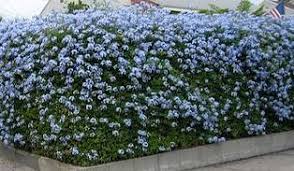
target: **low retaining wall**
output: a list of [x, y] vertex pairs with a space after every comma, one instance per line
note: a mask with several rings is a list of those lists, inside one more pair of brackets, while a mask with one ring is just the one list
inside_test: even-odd
[[90, 167], [78, 167], [66, 164], [47, 158], [43, 157], [0, 145], [0, 157], [14, 161], [18, 165], [22, 165], [28, 169], [25, 170], [48, 171], [179, 171], [202, 167], [210, 165], [242, 159], [256, 156], [285, 150], [294, 148], [294, 131], [288, 131], [290, 132], [285, 132], [262, 136], [233, 140], [218, 144], [205, 145], [193, 148], [163, 153], [146, 157], [139, 158], [116, 162]]

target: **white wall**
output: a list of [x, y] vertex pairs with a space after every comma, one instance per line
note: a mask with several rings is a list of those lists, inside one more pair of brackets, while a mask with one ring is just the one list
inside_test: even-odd
[[[185, 8], [192, 9], [196, 9], [194, 10], [201, 9], [205, 9], [209, 8], [209, 4], [214, 4], [222, 8], [225, 8], [234, 9], [237, 7], [241, 0], [157, 0], [158, 2], [164, 6], [168, 7], [177, 8], [182, 8], [187, 9]], [[262, 3], [265, 0], [251, 0], [251, 1], [254, 5], [258, 5]]]
[[[53, 11], [57, 11], [61, 12], [66, 10], [67, 4], [71, 2], [78, 2], [78, 0], [63, 0], [63, 2], [62, 4], [60, 0], [50, 0], [50, 1], [42, 12], [41, 15], [46, 15], [51, 12]], [[83, 2], [88, 4], [92, 6], [99, 5], [103, 6], [106, 5], [109, 7], [113, 8], [117, 8], [125, 5], [129, 5], [130, 4], [130, 0], [82, 0]]]
[[65, 10], [65, 5], [63, 2], [62, 4], [60, 0], [49, 0], [49, 1], [40, 14], [42, 15], [46, 15], [51, 12], [56, 11], [56, 12], [60, 12]]
[[[94, 5], [94, 2], [97, 6], [97, 4], [100, 5], [105, 5], [105, 4], [111, 7], [120, 7], [125, 5], [129, 5], [131, 3], [130, 0], [81, 0], [84, 2], [91, 5]], [[66, 5], [67, 3], [71, 2], [78, 2], [78, 0], [64, 0]]]
[[[65, 4], [71, 1], [78, 1], [76, 0], [64, 0], [64, 4], [59, 1], [61, 0], [22, 0], [24, 1], [18, 0], [0, 0], [0, 16], [7, 18], [30, 18], [35, 15], [39, 15], [40, 14], [45, 15], [53, 11], [64, 11], [66, 6]], [[241, 0], [153, 0], [165, 7], [184, 8], [200, 9], [204, 9], [209, 8], [209, 4], [215, 4], [223, 8], [233, 9], [239, 4]], [[112, 7], [117, 8], [125, 5], [129, 5], [131, 0], [94, 0], [99, 3], [103, 3], [105, 1]], [[263, 0], [250, 0], [256, 4], [260, 4]], [[84, 0], [82, 1], [87, 2], [93, 2], [93, 0]]]
[[21, 18], [31, 18], [32, 16], [39, 15], [44, 8], [45, 6], [48, 2], [48, 0], [4, 0], [0, 0], [0, 17], [1, 15], [4, 19]]

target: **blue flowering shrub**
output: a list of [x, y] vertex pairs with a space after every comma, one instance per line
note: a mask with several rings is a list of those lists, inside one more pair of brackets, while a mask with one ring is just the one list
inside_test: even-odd
[[158, 9], [146, 9], [135, 6], [112, 11], [88, 11], [75, 14], [53, 14], [43, 18], [36, 18], [30, 21], [4, 21], [0, 25], [0, 138], [4, 144], [60, 160], [66, 162], [83, 166], [148, 155], [171, 150], [224, 141], [230, 139], [265, 134], [293, 129], [294, 107], [294, 17], [274, 20], [269, 17], [256, 17], [244, 14], [230, 13], [219, 15], [204, 15], [193, 13], [171, 14], [167, 11]]

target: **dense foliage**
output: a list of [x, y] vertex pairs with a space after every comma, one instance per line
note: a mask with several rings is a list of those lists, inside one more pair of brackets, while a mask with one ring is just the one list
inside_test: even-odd
[[238, 6], [237, 7], [237, 11], [244, 12], [249, 12], [253, 5], [250, 1], [251, 0], [242, 0]]
[[223, 14], [229, 12], [229, 9], [227, 8], [221, 8], [213, 4], [209, 4], [210, 9], [199, 9], [197, 12], [201, 14], [213, 15], [214, 14]]
[[73, 13], [78, 10], [85, 10], [89, 8], [89, 5], [88, 5], [84, 3], [80, 0], [77, 2], [73, 1], [68, 3], [67, 5], [67, 9], [68, 11], [66, 12]]
[[[241, 12], [250, 13], [253, 15], [257, 16], [261, 16], [265, 14], [264, 4], [261, 5], [256, 9], [252, 11], [253, 5], [249, 0], [241, 0], [239, 4], [236, 9], [237, 12]], [[226, 13], [230, 11], [228, 8], [222, 8], [217, 6], [213, 4], [209, 4], [209, 9], [199, 9], [197, 12], [201, 14], [213, 15], [214, 14], [222, 14]]]
[[6, 144], [74, 164], [89, 165], [151, 154], [209, 143], [217, 143], [229, 139], [293, 129], [294, 105], [294, 18], [274, 20], [269, 17], [257, 17], [235, 13], [212, 16], [193, 13], [171, 14], [167, 11], [142, 7], [129, 7], [114, 11], [88, 11], [75, 14], [56, 14], [43, 18], [37, 18], [30, 21], [7, 21], [0, 23], [0, 139]]

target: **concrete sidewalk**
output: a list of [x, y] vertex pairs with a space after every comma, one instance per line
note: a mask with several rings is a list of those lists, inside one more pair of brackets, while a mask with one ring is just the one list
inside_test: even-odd
[[[239, 161], [231, 162], [223, 164], [197, 169], [191, 170], [185, 170], [188, 171], [294, 171], [294, 150], [290, 150], [286, 151], [263, 156], [257, 157], [252, 158]], [[5, 160], [4, 160], [0, 158], [0, 171], [36, 171], [17, 163], [11, 161]]]
[[214, 166], [201, 168], [200, 169], [188, 170], [191, 171], [294, 171], [294, 150], [288, 150], [290, 151], [286, 151], [272, 154], [243, 160], [239, 161], [232, 162]]

